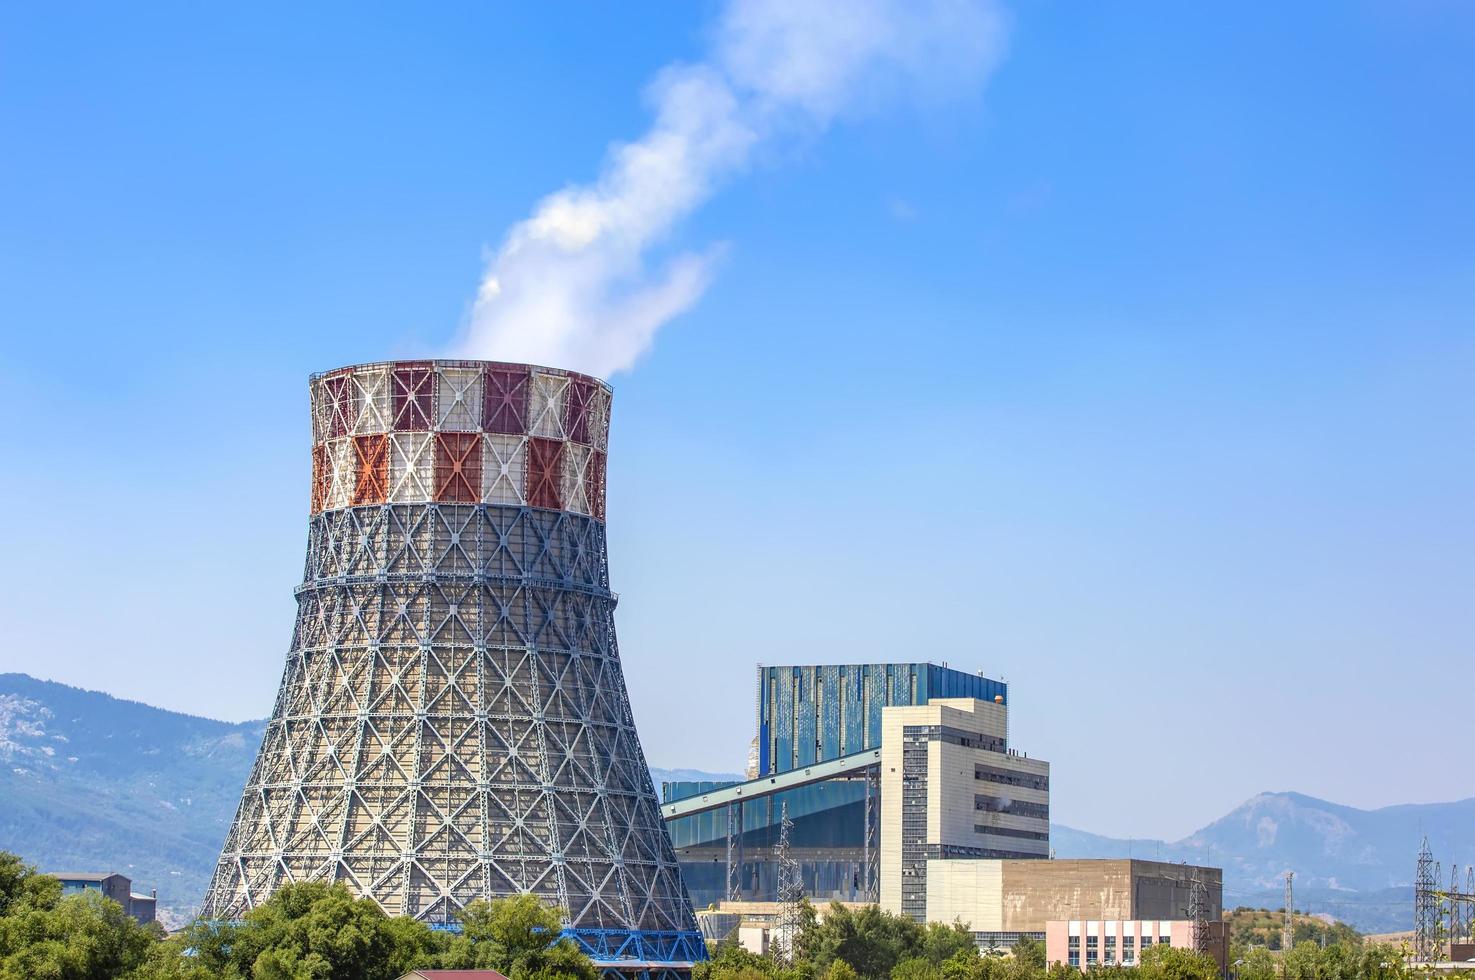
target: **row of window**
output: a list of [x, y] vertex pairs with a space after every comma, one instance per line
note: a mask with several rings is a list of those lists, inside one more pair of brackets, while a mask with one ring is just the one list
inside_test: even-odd
[[1013, 800], [980, 794], [975, 796], [975, 810], [1011, 815], [1044, 819], [1049, 819], [1049, 804], [1044, 804]]
[[1041, 790], [1049, 790], [1048, 776], [1010, 770], [981, 764], [975, 764], [975, 779], [999, 784]]
[[[1106, 936], [1104, 949], [1098, 949], [1098, 937], [1089, 935], [1086, 939], [1085, 960], [1087, 966], [1102, 964], [1115, 964], [1117, 952], [1115, 936]], [[1070, 936], [1068, 942], [1068, 962], [1070, 966], [1078, 968], [1081, 964], [1080, 936]], [[1135, 936], [1123, 936], [1122, 941], [1122, 963], [1131, 965], [1136, 958]], [[1145, 935], [1141, 937], [1141, 947], [1144, 952], [1154, 944], [1153, 936]], [[1157, 944], [1171, 946], [1171, 939], [1168, 935], [1157, 938]]]

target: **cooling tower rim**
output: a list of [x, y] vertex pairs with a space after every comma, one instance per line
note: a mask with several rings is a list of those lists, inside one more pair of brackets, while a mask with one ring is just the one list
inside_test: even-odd
[[309, 374], [309, 383], [314, 384], [323, 379], [365, 370], [386, 368], [391, 369], [418, 368], [426, 369], [463, 368], [486, 370], [490, 369], [535, 372], [575, 378], [595, 384], [612, 394], [614, 389], [610, 383], [600, 378], [572, 370], [527, 362], [516, 362], [476, 359], [434, 358], [408, 358], [355, 363]]

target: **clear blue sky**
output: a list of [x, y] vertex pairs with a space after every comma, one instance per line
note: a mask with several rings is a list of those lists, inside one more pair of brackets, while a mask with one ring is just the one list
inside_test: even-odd
[[[1014, 2], [1006, 55], [980, 96], [852, 121], [760, 161], [679, 228], [674, 247], [728, 243], [714, 285], [616, 385], [609, 505], [612, 570], [627, 679], [652, 764], [740, 769], [752, 727], [754, 663], [930, 659], [1006, 677], [1013, 689], [1015, 743], [1055, 764], [1055, 819], [1101, 833], [1180, 836], [1261, 789], [1294, 789], [1361, 806], [1475, 795], [1459, 726], [1475, 689], [1475, 461], [1475, 8], [1450, 0], [1276, 4]], [[489, 249], [550, 190], [594, 177], [609, 141], [638, 137], [649, 121], [640, 90], [663, 64], [700, 57], [714, 4], [422, 5], [8, 5], [0, 10], [0, 369], [9, 413], [0, 431], [4, 667], [205, 715], [241, 719], [269, 714], [288, 644], [305, 543], [309, 438], [305, 376], [347, 362], [445, 350], [464, 321]]]

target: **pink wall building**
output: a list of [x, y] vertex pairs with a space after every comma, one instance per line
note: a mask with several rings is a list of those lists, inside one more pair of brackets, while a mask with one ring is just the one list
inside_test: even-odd
[[1046, 923], [1046, 955], [1048, 964], [1063, 963], [1078, 969], [1116, 964], [1132, 966], [1137, 963], [1142, 951], [1154, 945], [1167, 945], [1191, 949], [1194, 945], [1194, 923], [1189, 920], [1051, 920]]

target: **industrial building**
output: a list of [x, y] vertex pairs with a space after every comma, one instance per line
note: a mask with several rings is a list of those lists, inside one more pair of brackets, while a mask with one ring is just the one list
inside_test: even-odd
[[[672, 782], [662, 785], [667, 823], [689, 891], [698, 907], [724, 900], [771, 901], [777, 900], [777, 851], [784, 812], [792, 823], [786, 850], [797, 865], [805, 893], [818, 901], [885, 902], [888, 885], [899, 883], [903, 848], [911, 870], [924, 882], [927, 856], [1044, 857], [1048, 852], [1048, 765], [1007, 749], [1007, 687], [1002, 682], [928, 663], [897, 664], [762, 667], [758, 671], [757, 777], [741, 784]], [[923, 838], [902, 843], [899, 836], [903, 797], [908, 820], [922, 820]], [[887, 762], [888, 745], [900, 752], [904, 737], [914, 741], [904, 766], [899, 754]], [[971, 777], [965, 782], [943, 777], [943, 768], [964, 766]], [[883, 819], [882, 806], [893, 807], [895, 819]]]
[[926, 907], [928, 921], [966, 922], [981, 942], [1007, 946], [1022, 935], [1046, 940], [1048, 922], [1060, 920], [1124, 921], [1137, 920], [1183, 920], [1199, 900], [1203, 907], [1197, 914], [1209, 922], [1222, 919], [1222, 873], [1220, 869], [1131, 859], [1052, 859], [1048, 860], [941, 860], [929, 862]]
[[45, 872], [60, 882], [63, 896], [90, 891], [95, 891], [119, 904], [128, 914], [141, 924], [146, 925], [155, 921], [157, 905], [156, 890], [147, 895], [133, 893], [131, 879], [125, 875], [109, 872]]
[[277, 701], [205, 900], [203, 917], [234, 920], [288, 881], [339, 881], [393, 913], [452, 928], [459, 909], [472, 900], [527, 892], [565, 909], [564, 931], [610, 975], [682, 973], [706, 953], [662, 819], [629, 705], [615, 637], [605, 533], [606, 451], [611, 389], [594, 378], [551, 368], [478, 361], [406, 361], [346, 367], [311, 378], [312, 470], [305, 579], [297, 591], [298, 612]]
[[1016, 749], [1009, 739], [1008, 688], [1003, 682], [929, 663], [761, 667], [758, 675], [755, 764], [746, 782], [663, 784], [663, 810], [689, 892], [698, 906], [716, 908], [756, 927], [768, 926], [782, 900], [781, 870], [790, 865], [803, 894], [814, 902], [870, 902], [919, 922], [964, 921], [982, 946], [1010, 947], [1021, 935], [1044, 940], [1049, 920], [1183, 921], [1191, 907], [1198, 922], [1221, 918], [1222, 878], [1220, 870], [1131, 860], [1052, 860], [1049, 837], [1050, 766]]

